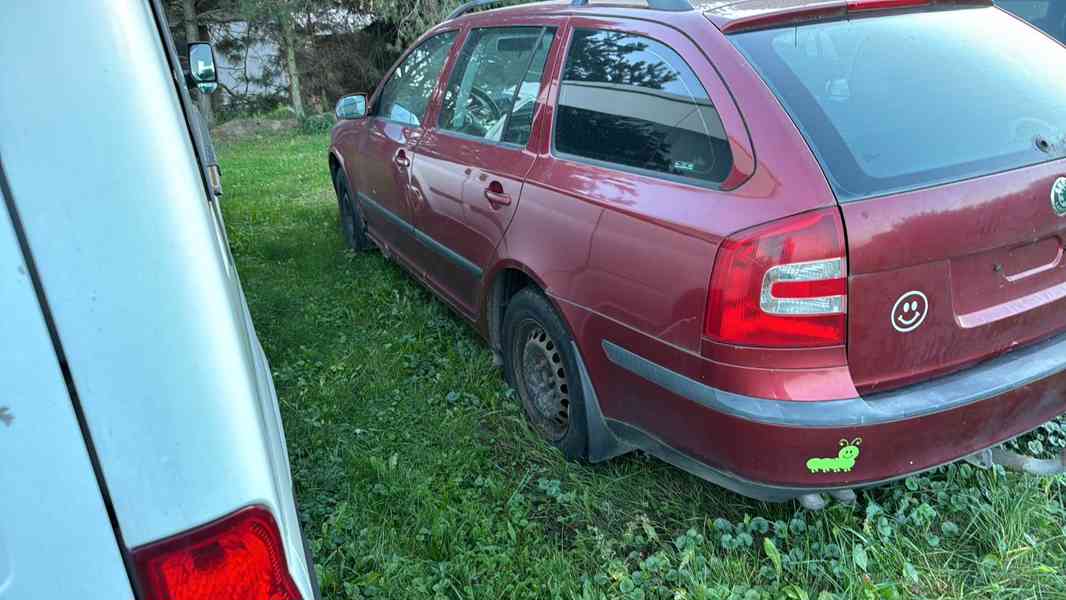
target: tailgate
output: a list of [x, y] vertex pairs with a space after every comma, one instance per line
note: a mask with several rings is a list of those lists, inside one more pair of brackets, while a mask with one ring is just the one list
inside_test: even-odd
[[961, 368], [1066, 329], [1066, 263], [1063, 259], [1066, 219], [1057, 215], [1050, 200], [1052, 187], [1066, 168], [1066, 163], [1060, 161], [919, 192], [843, 205], [842, 210], [849, 241], [849, 363], [857, 387], [864, 393], [897, 386]]
[[956, 370], [1066, 329], [1066, 267], [1063, 260], [1066, 219], [1066, 54], [1064, 47], [1026, 23], [997, 8], [946, 4], [905, 11], [872, 11], [847, 18], [729, 36], [767, 82], [810, 145], [840, 205], [848, 241], [848, 361], [856, 386], [862, 394], [896, 387]]
[[0, 336], [0, 512], [4, 517], [0, 521], [0, 600], [19, 600], [31, 598], [105, 598], [119, 600], [133, 598], [127, 574], [62, 373], [7, 211], [0, 197], [0, 308], [4, 334]]

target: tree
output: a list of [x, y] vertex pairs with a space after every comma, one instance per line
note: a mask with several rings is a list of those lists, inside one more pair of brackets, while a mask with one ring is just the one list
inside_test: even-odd
[[[185, 44], [201, 41], [210, 41], [208, 25], [223, 16], [221, 5], [225, 0], [166, 0], [165, 5], [169, 22], [174, 39], [180, 51], [185, 56]], [[207, 94], [201, 94], [195, 88], [192, 92], [193, 97], [198, 103], [200, 112], [209, 123], [214, 122], [212, 97]]]
[[[303, 118], [305, 114], [300, 82], [301, 78], [297, 58], [304, 36], [313, 34], [314, 15], [330, 8], [338, 3], [325, 0], [233, 0], [235, 4], [235, 12], [250, 23], [263, 23], [269, 25], [268, 31], [272, 31], [284, 56], [285, 71], [289, 84], [290, 100], [294, 111], [299, 118]], [[305, 18], [303, 23], [298, 23], [301, 17]]]
[[[382, 0], [370, 0], [366, 2], [341, 2], [350, 5], [358, 5], [374, 16], [375, 20], [385, 21], [393, 25], [397, 33], [394, 48], [397, 52], [405, 49], [427, 30], [444, 20], [450, 12], [467, 0], [402, 0], [398, 1]], [[489, 8], [523, 3], [531, 0], [503, 0], [492, 4]]]
[[[255, 112], [272, 109], [280, 94], [287, 94], [293, 110], [301, 119], [310, 106], [319, 111], [334, 102], [341, 93], [372, 90], [398, 55], [428, 29], [440, 22], [464, 0], [166, 0], [176, 37], [191, 41], [208, 40], [214, 43], [219, 54], [228, 58], [230, 64], [246, 64], [250, 48], [267, 46], [278, 49], [267, 68], [258, 77], [234, 71], [237, 81], [245, 84], [244, 90], [221, 86], [228, 99], [228, 110]], [[205, 117], [213, 112], [205, 99], [199, 97]], [[512, 4], [517, 0], [503, 0], [497, 5]], [[215, 100], [220, 109], [221, 94]], [[248, 94], [249, 87], [259, 90]]]
[[[185, 39], [187, 43], [191, 43], [205, 40], [207, 38], [201, 37], [196, 0], [182, 0], [182, 22], [185, 32]], [[208, 124], [214, 123], [214, 118], [212, 102], [209, 94], [202, 93], [197, 90], [192, 93], [197, 97], [200, 111], [203, 117]]]

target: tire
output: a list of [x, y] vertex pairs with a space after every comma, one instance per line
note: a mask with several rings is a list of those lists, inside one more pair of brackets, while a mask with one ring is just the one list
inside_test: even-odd
[[588, 437], [585, 407], [573, 340], [566, 325], [545, 296], [536, 289], [527, 287], [516, 294], [507, 307], [503, 325], [504, 370], [508, 381], [515, 389], [532, 428], [545, 440], [561, 450], [568, 460], [586, 460], [588, 453]]
[[346, 177], [342, 170], [338, 170], [334, 175], [334, 185], [338, 203], [341, 232], [346, 244], [354, 251], [364, 251], [372, 248], [372, 243], [366, 233], [366, 223], [359, 206], [355, 201]]

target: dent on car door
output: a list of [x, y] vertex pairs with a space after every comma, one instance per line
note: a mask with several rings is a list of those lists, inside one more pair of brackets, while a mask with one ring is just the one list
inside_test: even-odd
[[415, 266], [418, 246], [414, 236], [408, 192], [412, 150], [423, 134], [423, 121], [456, 37], [457, 31], [447, 31], [429, 37], [407, 54], [394, 70], [373, 101], [361, 152], [360, 177], [354, 192], [373, 235], [392, 252], [411, 265]]
[[553, 46], [556, 28], [549, 23], [470, 30], [444, 92], [440, 114], [435, 127], [428, 130], [416, 148], [412, 176], [415, 224], [423, 240], [426, 275], [431, 284], [471, 315], [476, 313], [483, 272], [490, 266], [497, 246], [515, 214], [525, 177], [537, 156], [527, 149], [548, 56]]

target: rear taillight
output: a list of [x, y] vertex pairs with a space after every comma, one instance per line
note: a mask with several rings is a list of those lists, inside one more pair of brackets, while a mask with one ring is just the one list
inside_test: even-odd
[[806, 213], [735, 234], [723, 242], [718, 252], [711, 281], [704, 334], [710, 339], [727, 344], [764, 347], [813, 347], [842, 345], [845, 341], [847, 300], [847, 265], [843, 226], [838, 210], [834, 208]]
[[269, 511], [263, 507], [253, 506], [191, 531], [136, 549], [133, 556], [144, 600], [200, 600], [212, 598], [231, 600], [301, 600], [301, 596], [288, 571], [282, 542], [275, 520]]

